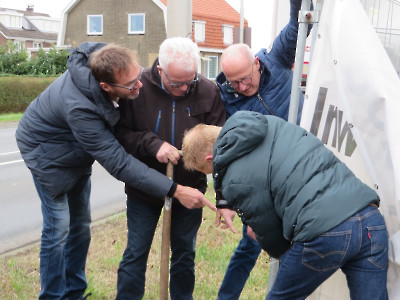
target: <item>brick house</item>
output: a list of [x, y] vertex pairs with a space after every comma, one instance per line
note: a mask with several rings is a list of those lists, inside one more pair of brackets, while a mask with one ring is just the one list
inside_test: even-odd
[[[136, 52], [140, 64], [146, 67], [150, 66], [158, 54], [159, 46], [166, 37], [167, 7], [167, 0], [134, 0], [130, 1], [120, 0], [109, 1], [105, 0], [74, 0], [63, 10], [61, 20], [61, 28], [59, 32], [57, 44], [60, 47], [75, 47], [84, 41], [94, 42], [117, 43], [128, 47]], [[192, 0], [192, 17], [193, 25], [192, 38], [199, 45], [202, 59], [199, 72], [212, 80], [219, 73], [219, 58], [224, 49], [234, 42], [234, 29], [240, 26], [240, 15], [224, 0]], [[243, 27], [249, 27], [246, 19]]]
[[3, 46], [7, 48], [8, 41], [12, 41], [19, 50], [26, 49], [29, 55], [35, 56], [38, 50], [42, 48], [47, 52], [51, 46], [56, 45], [58, 32], [59, 20], [52, 18], [48, 14], [38, 13], [34, 12], [33, 6], [28, 6], [25, 11], [5, 8], [0, 8], [0, 46]]

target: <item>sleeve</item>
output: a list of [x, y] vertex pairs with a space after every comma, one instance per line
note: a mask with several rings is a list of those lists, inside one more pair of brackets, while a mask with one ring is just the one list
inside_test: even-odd
[[137, 189], [154, 196], [159, 197], [163, 197], [168, 194], [173, 184], [172, 180], [153, 169], [149, 168], [124, 150], [104, 121], [94, 112], [76, 108], [69, 113], [67, 119], [71, 129], [75, 137], [85, 150], [107, 170], [114, 177]]
[[271, 198], [267, 190], [248, 185], [232, 183], [223, 187], [222, 193], [229, 206], [233, 207], [238, 213], [239, 217], [241, 217], [243, 224], [250, 226], [253, 230], [260, 245], [271, 257], [278, 258], [285, 252], [288, 250], [291, 244], [290, 241], [286, 240], [283, 234], [283, 227], [282, 222], [276, 213]]
[[115, 135], [118, 140], [128, 153], [134, 156], [141, 156], [143, 157], [148, 156], [155, 157], [159, 149], [164, 142], [159, 136], [150, 130], [138, 131], [133, 127], [132, 121], [134, 116], [130, 100], [121, 99], [119, 102], [120, 110], [120, 119], [115, 128]]
[[[298, 14], [301, 8], [301, 0], [290, 0], [290, 18], [289, 22], [282, 30], [279, 34], [274, 41], [273, 46], [270, 52], [271, 56], [275, 57], [277, 63], [287, 68], [292, 68], [295, 58], [297, 41], [298, 29], [299, 25], [298, 20]], [[312, 30], [310, 25], [308, 33]]]

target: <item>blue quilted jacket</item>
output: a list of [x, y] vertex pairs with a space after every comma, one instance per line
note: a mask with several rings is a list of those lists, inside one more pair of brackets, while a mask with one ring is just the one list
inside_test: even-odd
[[[258, 93], [250, 97], [238, 93], [228, 86], [224, 73], [220, 73], [217, 77], [216, 81], [220, 89], [222, 98], [225, 105], [228, 117], [240, 110], [256, 111], [266, 115], [273, 115], [287, 120], [289, 108], [292, 82], [292, 68], [294, 63], [296, 50], [298, 27], [298, 15], [301, 5], [301, 0], [291, 0], [290, 21], [275, 39], [271, 51], [268, 53], [266, 49], [262, 49], [255, 55], [259, 58], [262, 71]], [[303, 96], [300, 95], [298, 122], [300, 119], [303, 103]]]

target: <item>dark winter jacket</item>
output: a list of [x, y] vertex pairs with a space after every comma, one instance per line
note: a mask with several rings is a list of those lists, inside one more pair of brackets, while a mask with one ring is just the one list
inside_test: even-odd
[[91, 174], [91, 167], [95, 159], [111, 174], [118, 179], [147, 192], [160, 197], [167, 194], [173, 183], [170, 179], [148, 167], [127, 153], [113, 135], [113, 127], [119, 119], [119, 113], [90, 72], [88, 61], [91, 53], [106, 45], [101, 43], [84, 43], [70, 53], [68, 61], [69, 70], [56, 80], [29, 105], [20, 122], [16, 132], [17, 143], [24, 161], [35, 177], [54, 198], [68, 192], [83, 175]]
[[[228, 117], [241, 110], [255, 111], [267, 115], [272, 115], [280, 117], [287, 120], [289, 108], [293, 73], [292, 70], [295, 58], [298, 28], [298, 15], [301, 5], [301, 0], [291, 0], [290, 21], [275, 39], [271, 51], [268, 53], [266, 49], [262, 49], [255, 55], [259, 58], [261, 75], [258, 93], [250, 97], [237, 93], [234, 89], [229, 86], [224, 73], [220, 73], [217, 77], [216, 81], [221, 91], [222, 99], [226, 108]], [[298, 122], [300, 119], [303, 103], [303, 96], [300, 94], [299, 105]]]
[[[121, 111], [121, 119], [116, 128], [116, 136], [128, 152], [149, 166], [165, 174], [166, 170], [166, 164], [157, 162], [156, 155], [162, 144], [166, 141], [177, 148], [181, 149], [184, 131], [191, 128], [200, 123], [222, 126], [225, 121], [225, 109], [221, 100], [218, 87], [213, 83], [199, 74], [198, 81], [189, 91], [186, 95], [177, 99], [170, 95], [161, 85], [161, 78], [157, 70], [158, 60], [157, 58], [152, 67], [144, 70], [142, 76], [143, 87], [137, 99], [133, 100], [120, 99], [119, 103]], [[181, 159], [179, 164], [174, 167], [174, 181], [180, 184], [194, 187], [205, 193], [207, 185], [206, 177], [203, 173], [185, 170]], [[154, 203], [163, 204], [162, 198], [152, 197], [127, 184], [126, 189], [127, 194], [134, 199]]]
[[376, 192], [363, 183], [317, 138], [300, 127], [276, 117], [262, 115], [255, 112], [241, 111], [229, 118], [223, 128], [216, 142], [213, 153], [214, 183], [215, 190], [220, 190], [230, 206], [237, 210], [243, 222], [252, 228], [262, 248], [274, 257], [279, 257], [289, 248], [291, 242], [307, 242], [328, 231], [371, 203], [380, 203]]

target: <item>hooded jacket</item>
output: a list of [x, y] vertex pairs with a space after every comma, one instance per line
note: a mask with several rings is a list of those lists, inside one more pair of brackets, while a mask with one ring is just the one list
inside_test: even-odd
[[140, 189], [157, 196], [166, 196], [173, 183], [171, 179], [151, 169], [127, 153], [113, 135], [113, 127], [118, 121], [120, 116], [119, 112], [114, 106], [91, 73], [88, 64], [91, 53], [106, 45], [102, 43], [84, 43], [72, 51], [68, 59], [68, 70], [56, 80], [32, 102], [26, 110], [20, 122], [16, 132], [17, 143], [24, 161], [35, 177], [46, 190], [55, 198], [67, 193], [82, 176], [91, 174], [91, 167], [95, 159], [112, 175], [116, 178]]
[[[116, 136], [128, 152], [149, 166], [165, 174], [167, 164], [158, 162], [156, 155], [162, 144], [166, 142], [181, 150], [184, 131], [191, 128], [200, 123], [221, 126], [225, 123], [225, 109], [220, 97], [219, 89], [214, 83], [199, 74], [197, 83], [189, 89], [183, 97], [174, 97], [161, 85], [161, 78], [157, 69], [158, 63], [157, 58], [151, 67], [144, 70], [142, 76], [143, 87], [137, 99], [133, 100], [121, 99], [119, 103], [121, 111], [121, 119], [116, 128]], [[174, 168], [174, 181], [180, 184], [190, 186], [198, 189], [204, 193], [207, 186], [207, 179], [203, 173], [196, 171], [189, 171], [184, 168], [182, 158]], [[163, 198], [152, 197], [133, 186], [126, 184], [126, 193], [133, 199], [155, 204], [163, 205]]]
[[[267, 115], [272, 115], [280, 117], [287, 121], [289, 108], [293, 73], [292, 68], [295, 60], [298, 26], [298, 15], [301, 5], [301, 0], [291, 0], [290, 11], [290, 20], [274, 41], [271, 51], [268, 53], [267, 49], [262, 49], [255, 55], [259, 58], [260, 64], [260, 70], [261, 74], [258, 93], [249, 97], [236, 92], [230, 85], [226, 78], [224, 73], [220, 73], [217, 77], [216, 81], [221, 91], [221, 96], [226, 108], [228, 117], [241, 110], [255, 111]], [[303, 96], [300, 94], [298, 121], [300, 120], [303, 103]]]
[[307, 242], [336, 226], [371, 203], [379, 204], [379, 198], [375, 191], [363, 183], [317, 138], [300, 127], [273, 116], [265, 116], [255, 112], [241, 111], [232, 116], [223, 127], [217, 140], [213, 150], [214, 188], [220, 191], [230, 206], [236, 210], [244, 223], [252, 228], [262, 248], [274, 257], [280, 257], [290, 246], [291, 242]]

